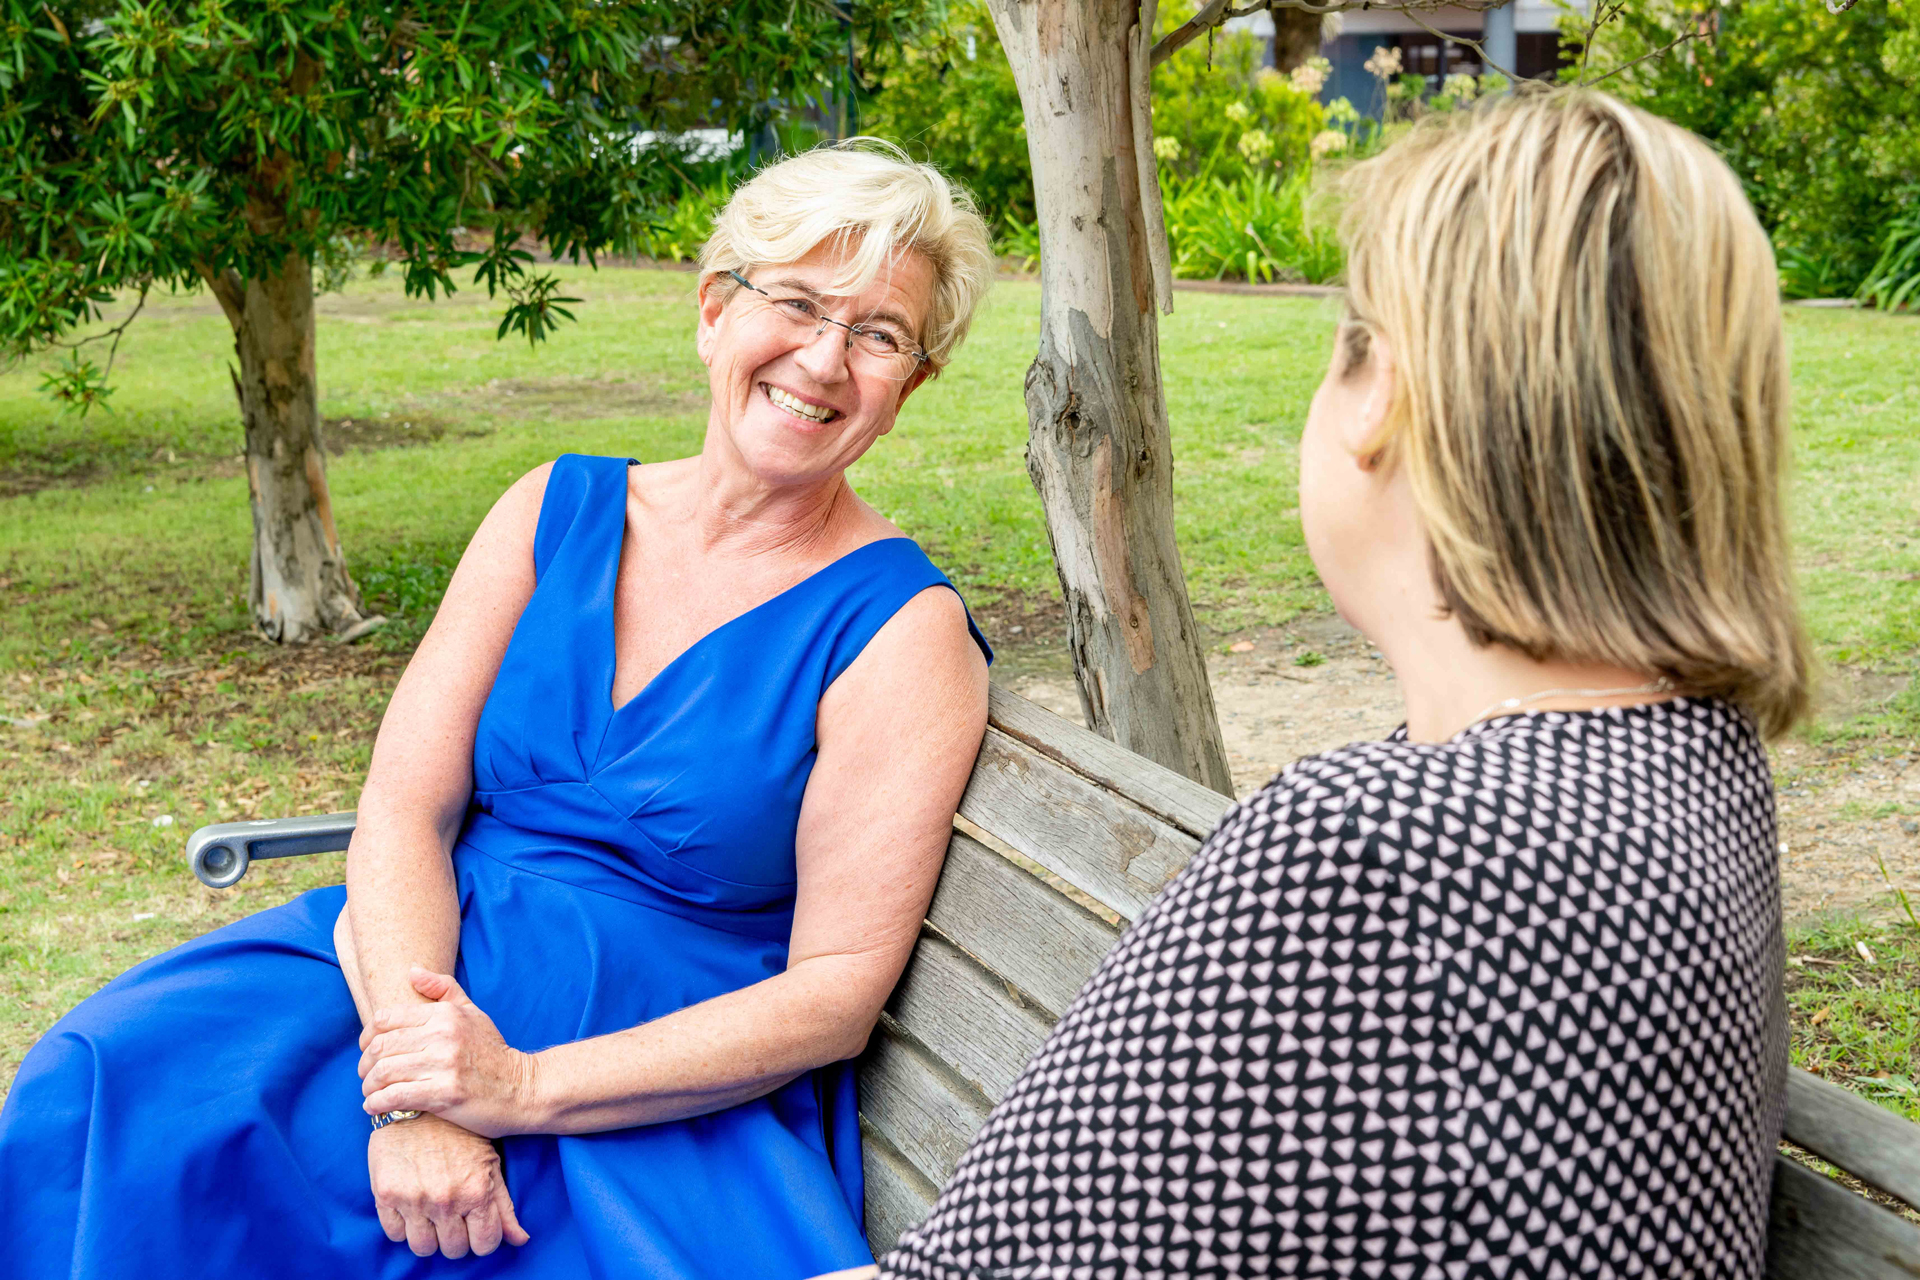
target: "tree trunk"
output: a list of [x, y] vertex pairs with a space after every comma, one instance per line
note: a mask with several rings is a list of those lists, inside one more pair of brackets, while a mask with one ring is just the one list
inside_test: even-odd
[[1091, 726], [1112, 740], [1228, 795], [1233, 787], [1174, 536], [1171, 445], [1158, 356], [1154, 267], [1149, 230], [1150, 136], [1134, 85], [1144, 86], [1147, 44], [1139, 41], [1139, 11], [1124, 0], [992, 0], [993, 18], [1020, 92], [1034, 177], [1039, 231], [1043, 315], [1039, 351], [1025, 381], [1030, 423], [1028, 469], [1041, 497], [1069, 618], [1069, 637], [1081, 703]]
[[1304, 10], [1288, 8], [1277, 8], [1269, 11], [1275, 28], [1273, 47], [1275, 70], [1289, 72], [1320, 53], [1326, 19], [1325, 15]]
[[234, 328], [239, 369], [233, 380], [244, 424], [254, 534], [249, 601], [261, 635], [277, 643], [303, 643], [324, 635], [353, 638], [381, 621], [362, 616], [359, 592], [347, 571], [334, 522], [326, 479], [317, 402], [314, 311], [310, 264], [303, 255], [289, 254], [276, 272], [244, 281], [232, 273], [203, 273]]

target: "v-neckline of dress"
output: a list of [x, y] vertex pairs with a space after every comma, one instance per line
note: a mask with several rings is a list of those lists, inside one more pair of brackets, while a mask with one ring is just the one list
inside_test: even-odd
[[904, 535], [876, 539], [853, 548], [780, 591], [705, 632], [661, 667], [641, 688], [623, 702], [613, 702], [618, 679], [617, 608], [618, 575], [624, 561], [625, 518], [623, 505], [612, 587], [610, 592], [605, 634], [609, 653], [606, 701], [611, 717], [616, 718], [645, 697], [671, 673], [718, 636], [745, 620], [783, 600], [872, 547], [911, 540]]

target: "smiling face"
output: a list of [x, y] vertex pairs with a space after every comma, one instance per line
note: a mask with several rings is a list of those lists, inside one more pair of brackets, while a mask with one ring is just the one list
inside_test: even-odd
[[[905, 378], [893, 377], [848, 347], [848, 330], [829, 323], [817, 334], [776, 315], [768, 298], [716, 275], [701, 283], [698, 350], [708, 369], [713, 408], [709, 431], [766, 484], [781, 486], [818, 482], [843, 472], [892, 427], [899, 408], [925, 377], [922, 369]], [[916, 346], [923, 340], [934, 287], [933, 267], [913, 251], [896, 255], [867, 288], [852, 297], [828, 292], [844, 258], [838, 251], [822, 245], [796, 263], [741, 272], [754, 286], [787, 295], [811, 294], [823, 314], [848, 323], [884, 324]]]

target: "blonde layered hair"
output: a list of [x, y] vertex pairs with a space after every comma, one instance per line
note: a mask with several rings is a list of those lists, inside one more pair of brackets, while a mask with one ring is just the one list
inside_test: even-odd
[[842, 247], [847, 254], [842, 270], [829, 286], [834, 293], [851, 294], [867, 288], [898, 252], [918, 252], [932, 265], [935, 281], [924, 341], [929, 372], [938, 373], [964, 338], [975, 309], [992, 282], [995, 262], [988, 230], [970, 195], [933, 167], [912, 161], [900, 148], [877, 138], [855, 138], [818, 147], [767, 166], [733, 193], [698, 255], [702, 275], [726, 297], [740, 287], [724, 273], [736, 270], [750, 279], [755, 268], [796, 262], [824, 243]]
[[1788, 374], [1771, 246], [1730, 170], [1694, 135], [1597, 92], [1527, 93], [1416, 131], [1348, 176], [1348, 324], [1341, 339], [1347, 365], [1360, 363], [1374, 334], [1390, 346], [1396, 381], [1379, 448], [1407, 466], [1443, 600], [1477, 644], [1503, 643], [1536, 658], [1602, 662], [1664, 674], [1682, 690], [1743, 705], [1768, 737], [1784, 732], [1808, 709], [1810, 657], [1791, 578], [1781, 489], [1788, 448]]

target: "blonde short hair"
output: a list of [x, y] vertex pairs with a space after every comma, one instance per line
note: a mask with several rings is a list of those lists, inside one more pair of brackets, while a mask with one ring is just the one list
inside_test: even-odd
[[1521, 93], [1419, 129], [1347, 177], [1348, 325], [1341, 338], [1349, 365], [1363, 358], [1372, 334], [1390, 345], [1396, 383], [1379, 447], [1407, 466], [1442, 597], [1476, 643], [1503, 643], [1536, 658], [1605, 662], [1664, 674], [1683, 690], [1739, 703], [1769, 737], [1786, 731], [1809, 707], [1810, 654], [1792, 583], [1781, 489], [1788, 452], [1788, 377], [1776, 273], [1769, 243], [1731, 170], [1694, 135], [1595, 91]]
[[855, 293], [867, 287], [896, 253], [906, 249], [923, 255], [933, 268], [935, 280], [924, 342], [930, 372], [938, 373], [964, 338], [975, 309], [992, 282], [995, 261], [988, 230], [970, 195], [932, 166], [913, 162], [899, 147], [875, 138], [855, 138], [824, 145], [767, 166], [734, 192], [698, 255], [701, 272], [724, 297], [738, 287], [725, 273], [796, 262], [824, 243], [844, 244], [849, 251], [842, 274], [830, 285], [835, 293]]

